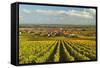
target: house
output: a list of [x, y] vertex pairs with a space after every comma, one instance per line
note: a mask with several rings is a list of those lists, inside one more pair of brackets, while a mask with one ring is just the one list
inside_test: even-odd
[[69, 34], [69, 37], [73, 38], [77, 38], [79, 36], [76, 34]]

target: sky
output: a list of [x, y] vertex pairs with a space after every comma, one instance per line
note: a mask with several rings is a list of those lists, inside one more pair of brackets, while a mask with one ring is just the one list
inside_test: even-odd
[[71, 7], [64, 7], [52, 6], [34, 5], [30, 5], [20, 4], [19, 7], [19, 24], [63, 24], [78, 25], [95, 25], [96, 23], [96, 10], [92, 8], [87, 8]]

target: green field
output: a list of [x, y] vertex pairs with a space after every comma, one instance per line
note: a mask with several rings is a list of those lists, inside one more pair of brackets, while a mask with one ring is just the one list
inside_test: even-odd
[[55, 37], [35, 37], [31, 35], [27, 35], [29, 34], [25, 35], [20, 35], [19, 38], [19, 64], [37, 63], [55, 62], [60, 62], [75, 61], [93, 60], [97, 59], [96, 58], [96, 45], [95, 38], [93, 37], [89, 38], [91, 37], [87, 37], [87, 41], [85, 36], [83, 39], [83, 37], [79, 38], [67, 38], [63, 36]]

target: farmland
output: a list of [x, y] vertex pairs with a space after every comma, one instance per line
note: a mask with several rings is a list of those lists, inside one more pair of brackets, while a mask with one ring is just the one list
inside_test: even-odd
[[62, 62], [77, 61], [92, 60], [96, 60], [96, 30], [94, 26], [69, 26], [57, 25], [57, 27], [53, 25], [54, 26], [42, 25], [43, 26], [37, 25], [33, 26], [31, 25], [27, 25], [27, 28], [26, 25], [21, 25], [19, 29], [19, 64], [25, 64], [34, 63], [38, 63], [55, 62]]

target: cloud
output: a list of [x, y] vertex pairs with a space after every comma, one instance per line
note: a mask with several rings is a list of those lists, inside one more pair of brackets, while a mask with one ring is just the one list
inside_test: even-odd
[[91, 14], [91, 15], [95, 15], [96, 14], [96, 10], [94, 9], [86, 9], [85, 11]]
[[76, 17], [74, 16], [78, 17], [89, 18], [94, 18], [96, 13], [96, 10], [94, 9], [87, 8], [89, 9], [79, 10], [74, 10], [76, 9], [68, 10], [49, 10], [51, 9], [47, 10], [40, 9], [32, 10], [25, 9], [21, 10], [25, 13], [30, 14], [38, 14], [36, 13], [40, 14], [53, 15], [59, 15], [59, 14], [68, 16], [72, 16]]
[[[63, 10], [56, 11], [58, 10], [43, 10], [37, 9], [36, 11], [37, 13], [50, 14], [62, 14], [67, 12]], [[33, 10], [33, 12], [34, 12], [34, 11]]]
[[97, 11], [94, 9], [88, 9], [90, 12], [95, 13]]
[[92, 16], [89, 12], [83, 11], [73, 10], [71, 10], [67, 12], [67, 15], [79, 17], [90, 18], [92, 18]]
[[31, 11], [27, 9], [26, 9], [21, 10], [25, 13], [31, 13]]
[[48, 14], [55, 14], [53, 13], [57, 11], [49, 10], [38, 10], [40, 9], [36, 10], [37, 13], [41, 13]]
[[89, 18], [93, 18], [93, 17], [95, 14], [95, 10], [93, 9], [88, 9], [83, 11], [75, 10], [68, 10], [70, 11], [62, 10], [57, 10], [59, 11], [55, 10], [42, 10], [38, 9], [33, 11], [37, 13], [48, 14], [52, 14], [53, 15], [58, 14], [62, 14], [72, 16], [80, 17]]

